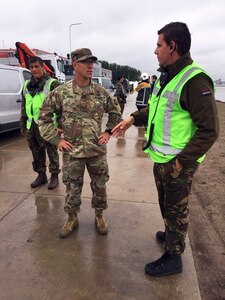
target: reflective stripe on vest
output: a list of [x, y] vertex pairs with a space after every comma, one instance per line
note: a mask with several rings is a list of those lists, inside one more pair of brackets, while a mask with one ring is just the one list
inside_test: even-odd
[[[172, 111], [173, 103], [179, 99], [178, 89], [185, 83], [187, 79], [194, 71], [198, 70], [203, 73], [203, 70], [196, 67], [193, 67], [187, 71], [183, 76], [176, 86], [172, 92], [168, 91], [164, 93], [163, 97], [168, 99], [167, 106], [164, 117], [164, 127], [163, 140], [163, 144], [169, 144], [170, 146], [171, 130], [171, 123]], [[175, 155], [179, 153], [182, 149], [168, 149], [171, 148], [167, 146], [163, 146], [160, 152], [168, 154], [173, 154]]]
[[[159, 78], [155, 83], [152, 93], [153, 94], [157, 95], [160, 89], [157, 87], [157, 82], [159, 82]], [[151, 97], [149, 100], [149, 104], [151, 99]]]
[[[157, 130], [155, 130], [152, 137], [152, 141], [148, 143], [149, 148], [144, 151], [148, 152], [153, 161], [161, 163], [167, 162], [181, 152], [196, 130], [196, 126], [189, 115], [187, 111], [183, 110], [179, 103], [180, 97], [184, 84], [194, 76], [200, 73], [206, 74], [202, 68], [195, 63], [192, 63], [192, 65], [188, 66], [179, 73], [176, 77], [171, 80], [163, 90], [160, 96], [157, 97], [160, 87], [158, 79], [155, 85], [152, 96], [149, 102], [150, 106], [150, 110], [148, 124], [148, 128], [146, 138], [149, 138], [151, 124], [155, 122], [154, 118], [162, 120], [162, 124], [157, 124]], [[185, 131], [183, 135], [179, 133], [179, 128], [172, 128], [172, 119], [176, 120], [176, 125], [180, 120], [180, 115], [182, 118], [182, 126], [187, 125], [188, 130]], [[175, 134], [175, 129], [177, 130], [178, 136], [183, 138], [180, 141]], [[171, 146], [171, 135], [173, 131], [173, 140]], [[156, 111], [160, 106], [160, 112]], [[175, 107], [178, 111], [174, 111]], [[200, 161], [204, 159], [200, 159]], [[152, 112], [151, 110], [152, 105]]]
[[[53, 82], [57, 79], [49, 78], [45, 83], [43, 91], [40, 92], [43, 93], [45, 97], [46, 97], [49, 91], [50, 91], [50, 87], [52, 83]], [[25, 98], [27, 94], [30, 94], [27, 88], [27, 86], [30, 80], [26, 80], [25, 82], [24, 89], [24, 96]]]

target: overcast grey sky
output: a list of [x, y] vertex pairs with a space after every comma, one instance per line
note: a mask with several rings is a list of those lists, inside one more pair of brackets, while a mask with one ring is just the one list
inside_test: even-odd
[[71, 27], [71, 50], [82, 47], [89, 47], [99, 59], [117, 63], [121, 65], [128, 65], [138, 69], [142, 72], [147, 72], [151, 75], [157, 73], [158, 63], [154, 52], [158, 36], [157, 31], [166, 24], [173, 21], [181, 21], [187, 23], [192, 36], [192, 43], [191, 52], [192, 58], [204, 67], [214, 79], [221, 78], [225, 81], [225, 0], [175, 0], [171, 1], [165, 0], [156, 1], [148, 0], [137, 1], [131, 0], [55, 0], [40, 0], [36, 1], [26, 0], [1, 1], [0, 26], [0, 48], [15, 48], [15, 41], [25, 42], [31, 48], [36, 48], [66, 56], [70, 49], [69, 28], [70, 24], [79, 22], [83, 24]]

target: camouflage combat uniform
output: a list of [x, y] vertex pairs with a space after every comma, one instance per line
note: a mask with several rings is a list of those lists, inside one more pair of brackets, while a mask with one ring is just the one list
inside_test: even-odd
[[[59, 157], [57, 147], [47, 142], [41, 138], [38, 126], [32, 119], [32, 121], [30, 129], [26, 130], [26, 138], [30, 149], [32, 153], [33, 159], [32, 166], [33, 164], [33, 170], [38, 173], [46, 173], [46, 150], [49, 158], [49, 172], [52, 174], [57, 174], [60, 172], [59, 167]], [[49, 75], [45, 75], [36, 82], [33, 77], [31, 79], [27, 86], [27, 88], [32, 97], [38, 93], [40, 93], [43, 91], [45, 83], [50, 77]], [[26, 112], [26, 101], [23, 93], [23, 99], [21, 108], [20, 129], [26, 129], [26, 125], [28, 118]], [[61, 84], [56, 80], [51, 84], [50, 90], [52, 90]]]
[[69, 214], [80, 212], [81, 196], [85, 166], [87, 167], [91, 180], [91, 188], [93, 193], [92, 200], [92, 207], [98, 209], [107, 209], [107, 204], [106, 183], [109, 179], [108, 168], [106, 157], [106, 145], [102, 145], [98, 144], [98, 139], [102, 132], [102, 121], [104, 113], [108, 113], [108, 121], [106, 125], [106, 130], [111, 130], [121, 119], [120, 109], [117, 100], [109, 95], [107, 91], [101, 86], [93, 82], [89, 86], [82, 88], [76, 85], [72, 80], [56, 89], [48, 95], [42, 108], [39, 117], [39, 127], [42, 137], [51, 143], [57, 146], [61, 139], [56, 132], [52, 120], [52, 113], [54, 112], [58, 115], [60, 125], [63, 130], [64, 139], [73, 144], [73, 149], [69, 152], [63, 152], [63, 181], [66, 186], [66, 193], [64, 211]]
[[[215, 101], [212, 81], [205, 73], [200, 73], [188, 81], [184, 86], [182, 90], [180, 99], [181, 111], [185, 113], [188, 111], [196, 126], [196, 131], [192, 138], [188, 141], [182, 150], [174, 158], [169, 161], [164, 163], [154, 162], [154, 176], [158, 193], [158, 199], [162, 217], [163, 217], [165, 226], [165, 240], [164, 245], [167, 252], [171, 254], [181, 254], [185, 248], [185, 239], [188, 227], [188, 221], [189, 211], [188, 202], [193, 176], [199, 164], [198, 159], [204, 155], [210, 148], [218, 137], [219, 131], [219, 126], [217, 113], [217, 109]], [[168, 66], [168, 69], [158, 69], [163, 73], [167, 73], [167, 80], [161, 83], [161, 89], [157, 92], [158, 102], [163, 100], [160, 99], [163, 90], [169, 82], [187, 66], [191, 65], [193, 61], [188, 52], [172, 65]], [[143, 125], [147, 125], [149, 112], [151, 109], [151, 100], [149, 106], [132, 114], [135, 120], [134, 125], [138, 126]], [[178, 172], [175, 162], [176, 158], [184, 168]], [[153, 131], [159, 126], [163, 127], [162, 124], [154, 123]], [[181, 127], [177, 129], [177, 134], [180, 133]], [[151, 140], [149, 133], [149, 140]]]
[[179, 254], [185, 251], [185, 239], [187, 232], [188, 227], [189, 215], [188, 198], [190, 193], [193, 176], [198, 167], [199, 163], [194, 163], [193, 166], [188, 167], [184, 167], [181, 171], [177, 171], [175, 163], [176, 158], [166, 163], [154, 163], [154, 167], [153, 169], [157, 191], [158, 191], [158, 198], [161, 214], [165, 224], [166, 241], [164, 244], [165, 248], [169, 253], [174, 254]]

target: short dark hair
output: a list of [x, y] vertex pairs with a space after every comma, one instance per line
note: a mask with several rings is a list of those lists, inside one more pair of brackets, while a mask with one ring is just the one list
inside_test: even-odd
[[155, 79], [156, 80], [157, 80], [157, 76], [155, 75], [150, 76]]
[[122, 77], [123, 78], [125, 77], [123, 75], [119, 75], [118, 78], [119, 81]]
[[164, 39], [167, 45], [170, 45], [171, 41], [175, 42], [177, 46], [177, 52], [181, 55], [182, 55], [190, 50], [191, 44], [191, 35], [188, 28], [186, 24], [181, 22], [171, 22], [159, 30], [158, 29], [158, 34], [162, 34], [164, 35]]
[[44, 63], [42, 59], [41, 58], [37, 56], [32, 56], [34, 57], [29, 58], [28, 62], [28, 66], [30, 66], [30, 64], [37, 62], [43, 67]]

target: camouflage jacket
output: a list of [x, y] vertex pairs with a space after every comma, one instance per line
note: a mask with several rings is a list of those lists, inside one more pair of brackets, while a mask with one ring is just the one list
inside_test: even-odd
[[122, 83], [118, 82], [116, 86], [116, 90], [115, 95], [117, 98], [118, 102], [126, 103], [126, 99], [127, 97], [123, 86]]
[[93, 82], [87, 88], [81, 88], [72, 81], [69, 81], [48, 94], [40, 111], [38, 123], [40, 132], [42, 137], [49, 142], [57, 146], [61, 138], [57, 133], [52, 120], [53, 113], [57, 113], [60, 126], [63, 130], [64, 139], [70, 142], [74, 145], [70, 155], [77, 158], [98, 156], [106, 153], [106, 146], [98, 144], [98, 139], [102, 132], [102, 124], [104, 113], [108, 113], [108, 120], [105, 129], [110, 130], [121, 120], [120, 108], [116, 99], [109, 95], [109, 93], [101, 86]]

